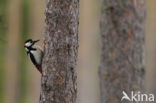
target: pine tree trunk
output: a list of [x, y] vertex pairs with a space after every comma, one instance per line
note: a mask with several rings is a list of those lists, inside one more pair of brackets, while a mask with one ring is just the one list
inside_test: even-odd
[[45, 51], [42, 68], [43, 68], [43, 71], [41, 83], [41, 88], [40, 103], [75, 103], [77, 94], [77, 82], [76, 65], [78, 49], [78, 28], [79, 0], [47, 0], [46, 5], [46, 9], [45, 14], [46, 18], [45, 23], [46, 21], [45, 32], [45, 41], [46, 45], [45, 47]]
[[144, 36], [145, 30], [144, 32], [145, 14], [145, 1], [143, 0], [102, 0], [102, 4], [101, 25], [101, 35], [102, 41], [101, 58], [99, 72], [100, 77], [101, 95], [101, 103], [121, 103], [122, 91], [124, 91], [128, 94], [130, 94], [132, 90], [133, 91], [137, 91], [137, 90], [141, 91], [143, 90], [144, 74]]

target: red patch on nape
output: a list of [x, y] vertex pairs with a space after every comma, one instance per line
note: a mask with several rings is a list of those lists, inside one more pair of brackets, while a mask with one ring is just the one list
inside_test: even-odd
[[39, 65], [38, 69], [41, 74], [42, 72], [42, 67], [40, 66]]
[[24, 46], [26, 46], [26, 43], [24, 43]]

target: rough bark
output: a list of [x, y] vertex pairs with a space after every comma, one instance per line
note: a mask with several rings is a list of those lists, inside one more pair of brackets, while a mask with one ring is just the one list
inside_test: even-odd
[[[125, 91], [128, 95], [132, 91], [137, 91], [137, 90], [141, 91], [143, 90], [144, 74], [144, 37], [145, 9], [145, 1], [143, 0], [102, 0], [102, 4], [101, 23], [101, 35], [102, 43], [101, 58], [99, 72], [100, 77], [101, 95], [101, 103], [121, 103], [122, 91]], [[125, 101], [125, 103], [129, 102]]]
[[78, 28], [79, 0], [47, 0], [46, 3], [46, 9], [45, 14], [46, 18], [45, 23], [46, 21], [45, 32], [45, 41], [46, 45], [45, 47], [45, 51], [42, 68], [43, 68], [43, 71], [41, 83], [41, 88], [40, 103], [75, 103], [77, 94], [77, 83], [76, 66], [78, 47]]

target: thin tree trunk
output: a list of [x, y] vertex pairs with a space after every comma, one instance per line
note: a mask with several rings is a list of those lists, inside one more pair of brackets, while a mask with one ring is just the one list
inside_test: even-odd
[[143, 90], [144, 74], [144, 62], [143, 64], [144, 58], [144, 33], [145, 11], [145, 4], [144, 0], [102, 0], [102, 4], [101, 25], [101, 33], [102, 43], [101, 58], [101, 62], [99, 70], [100, 79], [101, 93], [101, 103], [121, 103], [122, 91], [125, 91], [129, 95], [131, 91], [142, 90]]
[[17, 86], [18, 81], [17, 79], [19, 74], [18, 73], [18, 65], [20, 61], [19, 51], [20, 47], [20, 22], [21, 18], [20, 14], [21, 2], [20, 0], [13, 0], [15, 1], [10, 1], [8, 7], [8, 14], [7, 18], [8, 22], [8, 30], [6, 38], [7, 40], [6, 51], [5, 64], [5, 72], [3, 73], [6, 73], [4, 78], [6, 82], [5, 83], [5, 98], [4, 102], [7, 103], [17, 103], [17, 99], [18, 93], [17, 91], [18, 85]]
[[47, 0], [46, 10], [45, 15], [46, 15], [45, 38], [45, 42], [46, 44], [45, 49], [45, 53], [43, 61], [43, 66], [42, 64], [43, 70], [41, 88], [40, 103], [75, 103], [77, 94], [77, 81], [76, 66], [78, 47], [78, 28], [79, 0]]
[[156, 54], [155, 56], [156, 50], [156, 45], [155, 47], [156, 41], [156, 34], [155, 36], [156, 31], [155, 26], [156, 28], [156, 12], [155, 14], [156, 6], [156, 1], [154, 0], [148, 0], [147, 3], [147, 18], [146, 33], [147, 31], [146, 40], [147, 40], [146, 43], [146, 53], [147, 51], [146, 55], [147, 54], [146, 58], [147, 64], [146, 68], [147, 66], [146, 79], [146, 90], [150, 93], [154, 93], [155, 96], [156, 94], [156, 82], [152, 82], [155, 81], [156, 75]]

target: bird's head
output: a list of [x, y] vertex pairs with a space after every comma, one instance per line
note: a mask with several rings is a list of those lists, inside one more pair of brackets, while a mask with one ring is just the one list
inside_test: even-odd
[[31, 47], [40, 40], [34, 40], [34, 41], [31, 39], [29, 39], [25, 41], [24, 46], [25, 47]]

